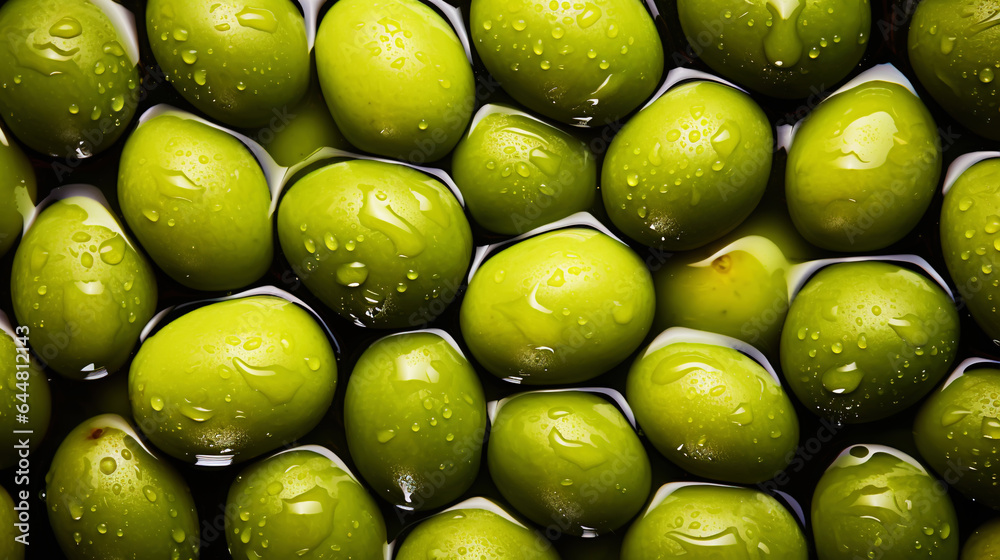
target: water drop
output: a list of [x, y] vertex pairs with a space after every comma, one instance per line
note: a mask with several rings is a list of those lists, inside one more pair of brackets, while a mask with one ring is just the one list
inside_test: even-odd
[[117, 463], [114, 458], [110, 457], [105, 457], [99, 462], [99, 467], [102, 473], [106, 475], [110, 475], [116, 471], [117, 467]]
[[846, 394], [855, 391], [860, 384], [864, 376], [863, 372], [858, 368], [855, 362], [846, 365], [829, 369], [822, 375], [821, 382], [824, 388], [828, 391], [835, 394]]
[[64, 17], [51, 26], [49, 30], [50, 35], [64, 39], [71, 39], [79, 36], [82, 32], [82, 28], [79, 21], [71, 17]]
[[352, 262], [340, 265], [336, 271], [336, 279], [338, 283], [346, 287], [359, 287], [368, 279], [368, 270], [365, 264], [358, 262]]
[[260, 8], [255, 8], [247, 6], [236, 15], [237, 21], [241, 26], [269, 33], [274, 33], [278, 27], [278, 22], [275, 16], [271, 11]]

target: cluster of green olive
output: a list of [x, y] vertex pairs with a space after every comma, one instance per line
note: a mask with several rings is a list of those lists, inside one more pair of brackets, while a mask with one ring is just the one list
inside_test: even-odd
[[[955, 506], [936, 473], [969, 499], [1000, 509], [1000, 366], [960, 354], [960, 305], [990, 339], [1000, 339], [1000, 152], [980, 152], [956, 158], [945, 178], [939, 246], [951, 283], [920, 256], [880, 254], [915, 232], [942, 183], [943, 149], [936, 122], [912, 83], [891, 65], [860, 68], [874, 24], [868, 0], [677, 0], [471, 0], [464, 12], [437, 0], [316, 1], [148, 0], [141, 38], [127, 11], [110, 0], [8, 0], [0, 9], [0, 134], [0, 255], [10, 253], [11, 325], [0, 324], [0, 468], [17, 464], [17, 429], [38, 446], [54, 414], [47, 370], [79, 383], [126, 375], [131, 418], [105, 413], [82, 421], [61, 440], [45, 475], [45, 509], [59, 548], [71, 560], [200, 558], [202, 526], [187, 476], [239, 464], [223, 508], [228, 551], [234, 559], [559, 558], [552, 539], [623, 533], [620, 558], [958, 558], [961, 543]], [[992, 1], [923, 0], [909, 20], [909, 57], [920, 84], [959, 122], [986, 138], [999, 139], [994, 72], [1000, 72], [1000, 16]], [[789, 470], [801, 441], [796, 403], [839, 426], [880, 421], [920, 403], [913, 430], [920, 459], [883, 445], [855, 444], [837, 455], [813, 488], [810, 532], [798, 503], [764, 484]], [[38, 158], [89, 160], [118, 145], [116, 205], [97, 188], [70, 184], [40, 195], [34, 170], [20, 143]], [[789, 232], [747, 222], [768, 190], [777, 151], [783, 150]], [[676, 17], [690, 50], [720, 76], [672, 67], [656, 21]], [[777, 129], [752, 94], [796, 100], [827, 92], [800, 122]], [[19, 496], [0, 492], [0, 557], [18, 560], [34, 553], [16, 540]], [[144, 105], [145, 45], [186, 108]], [[340, 329], [387, 331], [355, 353], [340, 410], [331, 410], [344, 367]], [[1000, 525], [993, 523], [966, 540], [965, 558], [1000, 558]], [[244, 134], [289, 106], [299, 117], [265, 146]], [[347, 449], [296, 444], [332, 414]], [[377, 499], [403, 512], [433, 513], [394, 537]], [[691, 476], [654, 489], [653, 452]], [[203, 295], [164, 309], [157, 279]], [[480, 62], [510, 100], [485, 99], [474, 64]], [[304, 286], [303, 299], [273, 285], [274, 262]], [[483, 467], [503, 500], [470, 497]], [[600, 154], [571, 129], [612, 131]], [[511, 391], [488, 403], [488, 388], [497, 381], [549, 388]], [[601, 382], [615, 368], [626, 369], [623, 394]], [[453, 333], [436, 328], [450, 308], [457, 318]]]

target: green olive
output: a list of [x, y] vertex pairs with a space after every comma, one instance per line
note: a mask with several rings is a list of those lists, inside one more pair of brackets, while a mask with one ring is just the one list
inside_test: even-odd
[[1000, 519], [993, 519], [982, 524], [971, 534], [962, 550], [961, 560], [996, 560], [1000, 559]]
[[303, 436], [319, 422], [331, 404], [337, 380], [336, 360], [325, 330], [308, 311], [291, 302], [275, 296], [254, 296], [211, 304], [191, 311], [172, 321], [144, 342], [133, 360], [129, 375], [129, 396], [138, 426], [158, 448], [182, 460], [207, 465], [223, 465], [246, 460]]
[[345, 428], [351, 455], [361, 474], [380, 496], [398, 506], [410, 509], [428, 509], [442, 506], [455, 500], [470, 487], [479, 473], [481, 451], [486, 430], [486, 410], [482, 387], [472, 367], [452, 343], [433, 332], [416, 332], [390, 336], [376, 341], [361, 355], [349, 379], [344, 407]]
[[96, 3], [85, 0], [9, 0], [0, 9], [0, 54], [0, 113], [14, 135], [34, 150], [53, 156], [70, 159], [88, 157], [108, 148], [128, 127], [138, 103], [139, 81], [137, 62], [126, 51], [129, 37], [121, 37], [109, 18]]
[[661, 77], [664, 64], [663, 48], [654, 22], [641, 2], [634, 0], [605, 0], [601, 2], [561, 2], [538, 0], [472, 0], [470, 16], [471, 33], [478, 52], [488, 70], [517, 101], [536, 112], [565, 123], [581, 126], [602, 126], [625, 116], [653, 93]]
[[560, 384], [580, 382], [598, 376], [621, 362], [637, 348], [651, 326], [654, 304], [653, 284], [644, 263], [627, 246], [602, 233], [587, 228], [572, 228], [542, 234], [512, 245], [488, 259], [472, 278], [462, 304], [460, 319], [463, 336], [472, 353], [483, 367], [496, 376], [526, 384]]
[[171, 466], [151, 453], [128, 423], [121, 416], [106, 414], [84, 421], [68, 434], [57, 450], [45, 479], [48, 519], [57, 542], [68, 560], [101, 560], [134, 558], [172, 558], [180, 560], [199, 560], [200, 527], [194, 501], [185, 481]]
[[700, 483], [672, 483], [660, 488], [649, 508], [628, 530], [621, 551], [621, 560], [638, 560], [680, 558], [695, 560], [735, 560], [770, 557], [786, 560], [805, 560], [808, 556], [807, 544], [797, 521], [788, 510], [772, 497], [756, 490]]
[[589, 208], [595, 197], [597, 186], [597, 172], [595, 159], [586, 145], [568, 134], [527, 115], [498, 106], [479, 120], [455, 149], [452, 164], [453, 174], [476, 223], [493, 232], [504, 234], [519, 234]]
[[869, 0], [678, 0], [677, 5], [681, 25], [693, 53], [719, 73], [761, 93], [780, 98], [800, 98], [819, 95], [844, 78], [861, 60], [868, 42], [872, 15]]
[[20, 324], [29, 327], [32, 346], [48, 365], [61, 374], [72, 378], [92, 378], [116, 371], [126, 362], [144, 326], [154, 314], [157, 300], [156, 281], [151, 267], [125, 234], [115, 216], [99, 202], [84, 196], [72, 196], [52, 203], [41, 212], [17, 248], [12, 268], [11, 291], [16, 317]]
[[468, 267], [472, 249], [471, 230], [460, 205], [451, 192], [438, 181], [407, 166], [368, 160], [349, 160], [328, 165], [311, 173], [294, 184], [282, 200], [278, 212], [278, 235], [284, 254], [307, 288], [329, 307], [344, 317], [364, 326], [391, 328], [421, 325], [435, 320], [455, 297]]
[[929, 0], [918, 3], [909, 24], [908, 43], [910, 61], [919, 80], [941, 106], [954, 118], [977, 134], [993, 140], [1000, 140], [999, 120], [996, 116], [1000, 103], [996, 98], [998, 91], [995, 75], [1000, 72], [996, 64], [1000, 56], [1000, 31], [989, 25], [997, 7], [993, 0], [977, 0], [965, 2], [956, 0]]
[[914, 438], [921, 455], [934, 470], [943, 476], [953, 476], [952, 485], [970, 498], [994, 508], [1000, 508], [1000, 488], [996, 487], [1000, 468], [992, 460], [1000, 450], [1000, 416], [1000, 369], [987, 368], [972, 370], [953, 378], [939, 391], [934, 392], [924, 404], [914, 423]]
[[438, 160], [451, 151], [459, 140], [470, 119], [475, 103], [475, 84], [472, 70], [461, 43], [451, 26], [430, 7], [416, 0], [339, 0], [327, 13], [320, 26], [316, 42], [317, 71], [326, 101], [338, 126], [350, 143], [368, 152], [418, 163]]
[[463, 507], [464, 503], [436, 515], [420, 523], [405, 539], [396, 556], [396, 560], [409, 560], [477, 558], [532, 560], [558, 560], [559, 556], [552, 545], [538, 534], [521, 524], [510, 519], [508, 515], [477, 507]]
[[0, 177], [4, 177], [0, 183], [0, 259], [15, 245], [22, 229], [23, 219], [18, 205], [28, 203], [35, 204], [37, 191], [35, 175], [30, 163], [21, 150], [12, 140], [4, 129], [0, 126]]
[[315, 446], [305, 446], [279, 453], [256, 463], [244, 470], [234, 481], [228, 495], [225, 521], [227, 542], [233, 558], [263, 560], [287, 560], [299, 557], [308, 560], [332, 559], [383, 560], [386, 543], [386, 529], [382, 515], [373, 499], [351, 474], [340, 460], [327, 449]]
[[[30, 449], [36, 449], [45, 436], [51, 419], [51, 395], [48, 381], [44, 373], [29, 354], [26, 347], [20, 346], [5, 331], [0, 331], [0, 450], [0, 468], [6, 469], [18, 463], [21, 458], [19, 444], [27, 437]], [[15, 430], [26, 430], [28, 434], [16, 434]], [[18, 418], [22, 415], [28, 419], [22, 423]], [[30, 332], [26, 335], [30, 339]]]
[[825, 99], [799, 126], [789, 151], [786, 170], [786, 195], [792, 219], [800, 233], [810, 242], [826, 249], [851, 252], [871, 251], [884, 248], [906, 236], [920, 220], [932, 199], [940, 173], [942, 159], [938, 134], [933, 118], [917, 96], [903, 85], [875, 79]]
[[[0, 486], [0, 537], [0, 556], [7, 560], [24, 560], [27, 548], [23, 540], [27, 540], [30, 545], [30, 526], [26, 523], [21, 525], [27, 526], [28, 537], [24, 535], [23, 527], [18, 527], [20, 520], [13, 500], [6, 490]], [[17, 496], [21, 511], [26, 509], [27, 500], [21, 500], [22, 496]], [[27, 493], [26, 489], [20, 492]]]
[[612, 221], [630, 237], [645, 244], [669, 250], [686, 250], [702, 246], [728, 233], [748, 217], [764, 194], [771, 168], [773, 138], [767, 118], [749, 96], [733, 88], [711, 81], [696, 81], [674, 87], [630, 120], [614, 138], [603, 164], [601, 186], [605, 206]]
[[636, 514], [645, 502], [650, 491], [651, 475], [649, 460], [632, 427], [617, 408], [598, 395], [576, 391], [520, 394], [501, 402], [491, 430], [488, 447], [489, 472], [501, 493], [519, 512], [540, 525], [573, 535], [593, 536], [620, 528]]
[[309, 85], [310, 62], [304, 19], [292, 0], [254, 0], [252, 5], [240, 0], [150, 0], [146, 6], [146, 23], [149, 42], [154, 56], [168, 79], [187, 101], [214, 119], [234, 126], [245, 127], [263, 126], [295, 104], [305, 93]]
[[855, 445], [844, 451], [825, 472], [817, 484], [813, 495], [811, 516], [815, 543], [819, 560], [849, 560], [857, 558], [881, 558], [885, 560], [928, 558], [957, 558], [959, 546], [958, 526], [955, 511], [947, 492], [912, 458], [894, 449], [875, 445]]
[[157, 264], [175, 280], [188, 287], [203, 290], [230, 290], [250, 284], [262, 276], [271, 265], [273, 254], [272, 228], [269, 214], [270, 192], [260, 166], [244, 145], [235, 137], [195, 120], [163, 114], [142, 123], [128, 139], [122, 154], [118, 178], [118, 195], [124, 217], [139, 241]]
[[354, 151], [337, 126], [324, 100], [318, 81], [314, 80], [304, 98], [288, 112], [287, 118], [276, 122], [279, 126], [251, 132], [257, 141], [263, 145], [275, 162], [282, 166], [290, 167], [300, 162], [321, 148], [327, 147], [350, 151]]
[[1000, 188], [1000, 159], [989, 159], [975, 164], [960, 175], [947, 192], [942, 206], [940, 222], [941, 247], [948, 270], [970, 312], [980, 327], [992, 338], [1000, 338], [1000, 317], [997, 313], [994, 301], [1000, 298], [1000, 287], [994, 284], [994, 268], [1000, 274], [1000, 255], [996, 252], [1000, 244], [1000, 202], [997, 198], [995, 189]]
[[657, 307], [654, 327], [660, 330], [677, 326], [716, 333], [748, 342], [767, 354], [777, 356], [780, 333], [789, 305], [787, 278], [790, 266], [780, 248], [769, 239], [759, 236], [749, 236], [740, 239], [703, 259], [699, 256], [675, 255], [654, 273]]
[[942, 289], [926, 277], [893, 264], [880, 262], [858, 262], [829, 265], [813, 276], [792, 302], [781, 334], [780, 355], [786, 382], [802, 403], [816, 413], [842, 422], [859, 423], [882, 419], [908, 407], [928, 393], [947, 372], [956, 354], [959, 337], [959, 318], [953, 302]]
[[799, 425], [793, 406], [778, 382], [756, 361], [732, 348], [699, 342], [683, 342], [681, 338], [659, 348], [656, 340], [633, 364], [627, 380], [627, 396], [643, 432], [664, 456], [687, 471], [699, 476], [732, 482], [755, 483], [770, 479], [786, 468], [798, 445]]

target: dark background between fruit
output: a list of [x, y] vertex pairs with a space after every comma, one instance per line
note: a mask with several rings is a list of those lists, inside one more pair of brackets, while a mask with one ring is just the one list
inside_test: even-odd
[[[49, 371], [53, 400], [52, 424], [46, 438], [31, 456], [31, 529], [28, 559], [58, 559], [62, 557], [48, 523], [44, 501], [44, 476], [60, 440], [82, 420], [108, 411], [132, 418], [127, 396], [128, 363], [118, 373], [93, 382], [68, 381]], [[911, 430], [919, 404], [883, 421], [836, 429], [831, 440], [817, 417], [794, 400], [800, 423], [801, 462], [792, 463], [784, 485], [765, 485], [789, 493], [806, 512], [805, 534], [811, 538], [808, 516], [814, 486], [830, 462], [848, 445], [859, 443], [890, 445], [918, 458]], [[911, 79], [943, 132], [945, 169], [957, 155], [977, 150], [997, 149], [996, 144], [975, 136], [949, 117], [922, 89], [912, 70], [905, 47], [909, 18], [918, 2], [914, 0], [873, 0], [871, 40], [864, 58], [850, 76], [877, 63], [892, 62]], [[346, 382], [356, 360], [370, 343], [388, 332], [354, 327], [326, 308], [295, 279], [275, 237], [276, 256], [268, 273], [254, 285], [274, 285], [293, 293], [317, 309], [334, 332], [340, 346], [337, 393], [331, 408], [318, 426], [298, 442], [328, 447], [353, 466], [344, 437], [342, 407]], [[187, 480], [197, 503], [203, 541], [201, 559], [230, 559], [223, 530], [223, 509], [230, 484], [243, 465], [211, 470], [199, 469], [168, 458]], [[77, 164], [28, 152], [37, 176], [40, 199], [61, 184], [89, 183], [100, 187], [118, 214], [116, 187], [118, 163], [127, 133], [110, 150]], [[136, 118], [147, 108], [163, 101], [197, 113], [161, 78], [148, 44], [145, 28], [145, 3], [140, 0], [119, 0], [135, 13], [139, 29], [143, 85], [148, 94], [137, 109]], [[915, 253], [928, 259], [935, 268], [947, 277], [940, 249], [938, 227], [942, 197], [939, 191], [917, 228], [903, 240], [879, 253]], [[665, 71], [679, 65], [711, 71], [691, 56], [677, 20], [676, 1], [658, 0], [661, 17], [657, 20], [666, 52]], [[616, 559], [627, 525], [617, 532], [586, 540], [570, 536], [560, 536], [554, 541], [563, 559]], [[782, 150], [775, 154], [768, 191], [754, 215], [788, 221], [783, 186], [785, 155]], [[961, 310], [962, 341], [957, 361], [971, 356], [1000, 357], [997, 346], [977, 327], [966, 310]], [[784, 101], [753, 94], [773, 124], [792, 122], [805, 115], [823, 96], [818, 94], [806, 100]], [[997, 515], [991, 510], [950, 490], [960, 523], [959, 534], [963, 542], [979, 524]], [[218, 295], [186, 289], [158, 271], [159, 308]], [[653, 468], [653, 489], [674, 480], [701, 480], [670, 464], [644, 440]], [[378, 498], [391, 540], [433, 512], [404, 514]], [[0, 306], [13, 320], [9, 282], [14, 250], [0, 261]], [[519, 392], [518, 386], [504, 383], [478, 367], [488, 401]], [[625, 378], [634, 355], [613, 370], [585, 384], [612, 387], [624, 393]], [[590, 141], [600, 166], [603, 150], [615, 127], [574, 131], [580, 138]], [[464, 497], [483, 496], [505, 504], [491, 480], [484, 463], [477, 481]], [[458, 322], [461, 293], [433, 325], [452, 333], [461, 342]], [[664, 258], [633, 242], [633, 250], [656, 267]], [[477, 98], [478, 105], [495, 101], [512, 102], [501, 89]], [[498, 239], [473, 224], [476, 245], [482, 245]], [[14, 468], [0, 472], [0, 484], [13, 490]], [[592, 212], [610, 227], [598, 195]], [[475, 56], [476, 79], [487, 79], [487, 72]], [[467, 17], [469, 0], [452, 0]], [[448, 168], [450, 157], [436, 164]], [[650, 332], [646, 342], [658, 333]]]

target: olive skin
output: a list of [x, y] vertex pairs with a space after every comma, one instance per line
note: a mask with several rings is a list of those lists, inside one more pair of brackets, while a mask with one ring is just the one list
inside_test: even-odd
[[959, 319], [953, 303], [941, 288], [925, 277], [893, 264], [876, 262], [830, 264], [812, 277], [791, 304], [781, 336], [780, 358], [786, 382], [802, 403], [816, 414], [846, 423], [861, 423], [882, 419], [908, 407], [928, 393], [946, 373], [957, 352], [959, 336]]
[[626, 246], [606, 235], [587, 228], [571, 228], [541, 234], [508, 247], [485, 261], [470, 282], [460, 312], [461, 330], [466, 343], [478, 362], [493, 375], [526, 384], [562, 384], [579, 382], [596, 377], [621, 362], [639, 346], [651, 326], [654, 307], [653, 287], [650, 274], [640, 259]]
[[406, 166], [367, 160], [348, 160], [322, 167], [295, 183], [281, 201], [278, 211], [278, 236], [285, 256], [306, 287], [324, 303], [343, 317], [363, 326], [383, 328], [413, 327], [433, 321], [453, 299], [468, 267], [472, 249], [471, 230], [460, 205], [451, 192], [439, 181]]
[[776, 380], [758, 363], [734, 349], [709, 344], [676, 342], [643, 355], [633, 363], [627, 379], [627, 398], [643, 431], [660, 453], [679, 466], [698, 476], [737, 483], [755, 483], [770, 479], [786, 467], [798, 444], [799, 425], [792, 404]]
[[708, 261], [697, 256], [690, 257], [675, 255], [653, 273], [657, 307], [654, 322], [654, 331], [677, 326], [716, 333], [745, 341], [770, 356], [777, 356], [781, 330], [789, 305], [789, 296], [786, 278], [790, 265], [776, 245], [765, 237], [751, 236], [742, 239], [741, 245]]
[[993, 519], [982, 524], [971, 534], [962, 550], [961, 560], [995, 560], [1000, 559], [1000, 520]]
[[471, 66], [455, 31], [430, 7], [416, 0], [339, 0], [327, 13], [320, 26], [316, 41], [317, 71], [325, 98], [338, 127], [351, 144], [368, 152], [416, 163], [437, 161], [449, 153], [460, 139], [475, 106], [475, 82]]
[[15, 313], [19, 323], [29, 327], [32, 346], [49, 367], [66, 377], [86, 378], [117, 371], [127, 360], [143, 327], [155, 313], [157, 299], [156, 280], [151, 266], [128, 238], [114, 216], [98, 202], [81, 196], [74, 196], [54, 202], [43, 210], [18, 246], [12, 267], [11, 292]]
[[120, 163], [118, 179], [118, 196], [124, 217], [139, 241], [159, 267], [179, 283], [198, 290], [232, 290], [254, 282], [270, 267], [273, 256], [272, 226], [269, 214], [270, 192], [260, 166], [243, 144], [233, 136], [197, 121], [163, 114], [145, 122], [127, 139]]
[[1000, 315], [997, 314], [994, 301], [1000, 297], [1000, 288], [993, 283], [994, 268], [1000, 274], [1000, 260], [997, 256], [996, 247], [1000, 246], [1000, 203], [996, 196], [996, 189], [1000, 188], [1000, 159], [988, 159], [975, 164], [960, 175], [946, 195], [942, 207], [940, 223], [941, 247], [949, 273], [977, 324], [992, 338], [1000, 338]]
[[761, 557], [764, 550], [773, 557], [791, 560], [805, 560], [808, 556], [807, 544], [798, 523], [788, 510], [772, 497], [759, 491], [742, 488], [704, 484], [690, 484], [676, 489], [632, 524], [625, 537], [621, 552], [621, 560], [637, 560], [679, 558], [698, 560], [720, 559], [727, 560]]
[[593, 394], [574, 391], [553, 393], [528, 393], [513, 397], [500, 408], [492, 428], [488, 444], [488, 465], [492, 479], [501, 493], [518, 511], [539, 525], [579, 536], [596, 532], [600, 534], [620, 528], [640, 510], [650, 492], [651, 476], [649, 460], [632, 427], [611, 403]]
[[58, 543], [68, 560], [102, 560], [122, 558], [172, 558], [195, 560], [199, 558], [199, 530], [198, 517], [192, 496], [184, 480], [170, 465], [151, 454], [125, 420], [116, 415], [106, 414], [86, 420], [69, 433], [56, 452], [46, 478], [46, 499], [49, 520]]
[[0, 8], [0, 32], [4, 38], [0, 45], [0, 112], [12, 133], [29, 147], [44, 154], [61, 158], [86, 158], [105, 150], [119, 138], [131, 121], [138, 102], [139, 84], [138, 65], [127, 56], [123, 46], [124, 40], [98, 5], [86, 0], [10, 0]]
[[518, 525], [491, 511], [471, 508], [450, 510], [435, 515], [422, 522], [407, 536], [399, 550], [396, 560], [425, 560], [429, 558], [458, 558], [462, 557], [533, 560], [558, 560], [559, 556], [551, 544], [533, 531]]
[[677, 7], [683, 31], [695, 53], [713, 69], [722, 75], [756, 91], [778, 98], [793, 99], [819, 94], [843, 79], [860, 61], [867, 46], [872, 16], [869, 0], [820, 0], [816, 1], [796, 0], [773, 2], [769, 0], [718, 0], [710, 2], [695, 0], [678, 0]]
[[27, 547], [19, 540], [14, 538], [28, 539], [15, 526], [19, 521], [12, 498], [5, 489], [0, 488], [0, 533], [0, 556], [7, 560], [24, 560]]
[[344, 406], [345, 428], [350, 451], [358, 470], [379, 496], [396, 505], [414, 509], [428, 509], [442, 506], [455, 500], [471, 486], [480, 470], [481, 451], [486, 430], [486, 410], [482, 387], [471, 365], [450, 343], [436, 334], [419, 332], [391, 336], [375, 342], [361, 355], [349, 379]]
[[710, 81], [696, 81], [676, 86], [628, 121], [612, 142], [602, 168], [601, 190], [605, 206], [613, 223], [630, 237], [647, 245], [673, 251], [697, 248], [723, 236], [747, 218], [763, 196], [771, 168], [773, 138], [768, 120], [761, 109], [745, 94], [733, 88]]
[[820, 479], [813, 495], [811, 515], [815, 545], [820, 560], [847, 560], [867, 556], [870, 551], [887, 560], [922, 558], [957, 558], [959, 538], [956, 515], [950, 497], [938, 487], [939, 482], [930, 476], [909, 457], [894, 450], [890, 453], [871, 446], [857, 445], [846, 450], [827, 470]]
[[786, 170], [786, 197], [794, 225], [809, 242], [825, 249], [848, 252], [872, 251], [884, 248], [906, 236], [919, 221], [930, 203], [938, 182], [942, 158], [936, 125], [927, 109], [912, 92], [898, 84], [877, 80], [862, 84], [826, 99], [800, 124], [789, 151]]
[[317, 80], [313, 80], [308, 91], [301, 101], [291, 109], [288, 121], [279, 128], [272, 130], [273, 136], [261, 131], [248, 131], [256, 134], [256, 140], [265, 147], [271, 157], [281, 166], [290, 167], [300, 162], [321, 148], [327, 147], [350, 151], [356, 151], [343, 136], [330, 113]]
[[4, 181], [0, 184], [0, 259], [15, 245], [22, 229], [23, 219], [19, 211], [18, 200], [35, 204], [37, 196], [36, 177], [29, 161], [17, 144], [12, 142], [5, 130], [0, 128], [0, 161], [0, 176], [4, 177]]
[[359, 560], [382, 560], [386, 539], [385, 523], [376, 503], [362, 486], [332, 458], [326, 449], [306, 446], [277, 454], [251, 465], [236, 478], [229, 491], [225, 520], [227, 541], [233, 558], [255, 558], [263, 560], [282, 560], [293, 558], [312, 560], [349, 558]]
[[[18, 347], [15, 342], [6, 332], [0, 331], [0, 403], [0, 469], [5, 469], [16, 464], [19, 458], [19, 452], [16, 445], [27, 436], [30, 441], [30, 448], [36, 449], [45, 436], [51, 419], [51, 395], [47, 378], [41, 369], [23, 347]], [[17, 421], [17, 417], [26, 405], [28, 422], [22, 423]], [[15, 434], [14, 430], [30, 430], [31, 434]]]
[[129, 396], [138, 426], [160, 450], [180, 459], [201, 464], [219, 464], [243, 461], [302, 437], [319, 422], [331, 404], [337, 380], [336, 360], [325, 331], [308, 312], [292, 302], [273, 296], [255, 296], [211, 304], [191, 311], [172, 321], [145, 341], [133, 360], [129, 374]]
[[167, 78], [187, 101], [215, 120], [237, 127], [257, 127], [266, 125], [301, 99], [309, 86], [310, 58], [303, 16], [291, 0], [255, 0], [253, 7], [237, 0], [149, 0], [146, 9], [146, 23], [149, 42], [154, 56]]
[[476, 223], [493, 232], [503, 234], [519, 234], [589, 208], [593, 203], [597, 189], [597, 174], [596, 161], [585, 143], [558, 129], [524, 115], [495, 112], [484, 116], [457, 146], [452, 159], [453, 174]]
[[641, 2], [629, 0], [607, 0], [602, 3], [562, 3], [539, 0], [472, 0], [470, 18], [472, 40], [487, 69], [513, 98], [533, 111], [567, 124], [599, 127], [624, 117], [652, 94], [660, 81], [664, 64], [663, 48], [654, 22]]
[[998, 70], [1000, 31], [988, 23], [998, 7], [996, 0], [979, 0], [968, 2], [953, 0], [929, 0], [918, 4], [909, 25], [908, 40], [909, 59], [918, 78], [934, 99], [955, 119], [975, 133], [992, 140], [1000, 140], [999, 120], [996, 116], [1000, 105], [997, 100], [998, 88], [994, 80]]
[[939, 474], [956, 478], [952, 485], [970, 498], [994, 508], [1000, 508], [1000, 491], [996, 479], [1000, 471], [991, 459], [1000, 449], [1000, 429], [1000, 407], [994, 404], [1000, 396], [1000, 369], [975, 369], [958, 376], [944, 388], [931, 394], [922, 407], [913, 426], [914, 439], [921, 456]]

